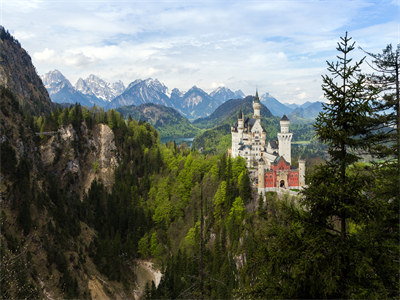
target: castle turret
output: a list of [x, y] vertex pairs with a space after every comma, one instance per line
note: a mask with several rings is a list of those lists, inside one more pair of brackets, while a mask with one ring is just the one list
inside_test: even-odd
[[253, 100], [253, 107], [254, 113], [253, 118], [256, 119], [260, 119], [261, 117], [260, 111], [261, 109], [261, 105], [258, 94], [258, 90], [257, 89], [256, 94]]
[[243, 132], [244, 124], [244, 115], [242, 111], [240, 110], [238, 118], [238, 132]]
[[291, 164], [291, 142], [293, 135], [293, 133], [289, 132], [290, 121], [285, 114], [283, 116], [280, 121], [281, 132], [277, 134], [279, 143], [279, 155], [284, 157], [287, 162]]
[[305, 160], [299, 160], [299, 186], [303, 187], [305, 184]]

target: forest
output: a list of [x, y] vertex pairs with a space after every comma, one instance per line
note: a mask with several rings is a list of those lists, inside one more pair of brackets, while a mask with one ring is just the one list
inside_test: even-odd
[[[387, 46], [380, 54], [366, 53], [377, 71], [371, 75], [361, 73], [360, 66], [364, 61], [353, 62], [350, 57], [355, 47], [347, 35], [338, 42], [338, 62], [328, 62], [328, 75], [323, 76], [323, 90], [328, 100], [314, 125], [316, 137], [326, 148], [329, 155], [307, 175], [307, 185], [297, 197], [273, 192], [258, 195], [252, 186], [245, 160], [240, 157], [233, 159], [225, 154], [205, 154], [173, 142], [161, 144], [159, 133], [148, 122], [126, 119], [114, 110], [89, 109], [78, 105], [54, 109], [48, 115], [32, 115], [23, 111], [10, 90], [1, 87], [1, 111], [4, 116], [11, 116], [21, 122], [16, 132], [37, 148], [52, 137], [33, 133], [54, 132], [71, 123], [77, 137], [72, 144], [76, 153], [82, 153], [83, 128], [93, 129], [98, 123], [108, 125], [113, 132], [119, 161], [112, 187], [108, 189], [100, 180], [94, 180], [81, 200], [74, 175], [63, 182], [29, 155], [19, 157], [12, 138], [1, 144], [1, 169], [3, 180], [10, 183], [5, 201], [1, 202], [1, 298], [44, 298], [40, 282], [57, 278], [55, 285], [61, 298], [90, 298], [86, 277], [94, 266], [109, 281], [120, 283], [126, 293], [133, 288], [135, 277], [132, 267], [137, 259], [151, 260], [163, 273], [160, 285], [147, 284], [143, 299], [202, 298], [224, 299], [237, 298], [251, 299], [266, 298], [367, 298], [372, 299], [397, 298], [399, 294], [399, 146], [399, 95], [398, 76], [400, 47]], [[373, 155], [377, 159], [369, 163], [362, 163], [360, 153]], [[38, 243], [46, 255], [39, 258], [30, 243]], [[314, 145], [310, 148], [317, 153], [320, 149]], [[303, 148], [298, 155], [306, 154]]]

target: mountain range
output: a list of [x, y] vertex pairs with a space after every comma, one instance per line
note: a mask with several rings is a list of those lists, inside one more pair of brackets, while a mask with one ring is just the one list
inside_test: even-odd
[[225, 87], [220, 87], [209, 94], [198, 87], [194, 86], [185, 93], [176, 88], [171, 91], [162, 83], [156, 79], [149, 78], [144, 80], [138, 79], [132, 82], [125, 88], [124, 84], [120, 81], [113, 83], [108, 83], [99, 77], [92, 74], [85, 79], [79, 78], [74, 87], [70, 82], [60, 71], [55, 70], [47, 73], [41, 77], [44, 84], [48, 91], [52, 101], [58, 103], [74, 103], [78, 102], [83, 105], [90, 106], [96, 105], [109, 109], [132, 105], [139, 105], [147, 103], [151, 103], [158, 104], [173, 108], [189, 119], [194, 119], [210, 115], [217, 107], [228, 99], [244, 97], [244, 93], [239, 90], [234, 92]]
[[[191, 120], [202, 118], [209, 116], [222, 104], [231, 99], [242, 99], [246, 96], [241, 90], [233, 91], [225, 87], [219, 87], [209, 94], [198, 87], [194, 86], [186, 92], [181, 91], [175, 87], [171, 92], [160, 80], [149, 78], [144, 80], [138, 79], [132, 82], [125, 88], [123, 82], [119, 81], [112, 83], [107, 82], [95, 75], [91, 74], [85, 79], [79, 78], [74, 87], [70, 82], [60, 71], [55, 70], [47, 73], [41, 77], [44, 84], [49, 93], [51, 100], [57, 103], [81, 103], [82, 105], [89, 106], [97, 105], [106, 109], [115, 109], [122, 106], [139, 105], [148, 103], [152, 103], [174, 108], [176, 110], [184, 116]], [[316, 117], [322, 106], [321, 102], [307, 102], [301, 105], [293, 104], [283, 104], [267, 92], [260, 96], [260, 100], [269, 110], [275, 116], [292, 115], [294, 119], [312, 119]]]

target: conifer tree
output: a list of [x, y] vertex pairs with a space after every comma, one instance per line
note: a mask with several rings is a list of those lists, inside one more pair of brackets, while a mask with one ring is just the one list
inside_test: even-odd
[[385, 158], [385, 163], [383, 166], [389, 165], [392, 169], [396, 163], [397, 169], [391, 177], [394, 179], [393, 183], [397, 188], [398, 195], [400, 192], [400, 161], [399, 157], [400, 151], [400, 94], [399, 79], [400, 57], [400, 44], [397, 45], [397, 49], [393, 49], [391, 44], [377, 54], [365, 52], [373, 60], [369, 64], [374, 73], [369, 75], [368, 79], [374, 88], [376, 88], [380, 96], [374, 102], [374, 116], [372, 120], [375, 127], [375, 131], [371, 133], [375, 138], [371, 146], [372, 154]]
[[[362, 235], [362, 231], [349, 234], [349, 225], [356, 226], [363, 226], [366, 220], [370, 220], [375, 217], [378, 206], [367, 197], [366, 188], [372, 183], [372, 179], [357, 171], [351, 166], [360, 159], [358, 155], [362, 151], [368, 149], [372, 139], [371, 132], [374, 128], [374, 122], [371, 122], [373, 110], [372, 104], [376, 97], [376, 90], [371, 90], [368, 80], [360, 71], [360, 66], [363, 62], [364, 58], [353, 64], [349, 54], [355, 48], [347, 34], [339, 41], [337, 49], [340, 54], [336, 63], [328, 62], [328, 71], [332, 74], [323, 76], [323, 83], [322, 88], [328, 101], [324, 106], [324, 110], [320, 113], [315, 122], [316, 134], [321, 141], [327, 143], [330, 157], [325, 166], [319, 168], [310, 178], [308, 187], [304, 191], [305, 198], [303, 202], [307, 210], [303, 223], [308, 233], [312, 232], [321, 240], [317, 243], [330, 244], [329, 251], [324, 256], [331, 255], [331, 262], [336, 261], [336, 265], [332, 270], [333, 274], [323, 274], [339, 278], [337, 282], [332, 281], [323, 289], [314, 296], [330, 296], [344, 298], [356, 297], [364, 295], [376, 297], [386, 296], [386, 292], [382, 282], [382, 278], [376, 277], [376, 271], [374, 264], [370, 262], [365, 254], [360, 255], [359, 251], [372, 243]], [[315, 251], [315, 245], [305, 251]]]
[[[337, 173], [339, 177], [332, 195], [330, 206], [332, 210], [327, 213], [339, 216], [341, 225], [340, 233], [343, 240], [347, 237], [346, 219], [357, 210], [357, 205], [350, 195], [354, 194], [353, 183], [346, 173], [346, 168], [350, 165], [359, 160], [356, 151], [363, 149], [367, 149], [370, 142], [368, 136], [373, 127], [370, 121], [372, 111], [371, 102], [375, 95], [368, 87], [365, 75], [361, 74], [360, 67], [365, 58], [353, 64], [349, 54], [355, 47], [346, 31], [345, 37], [341, 37], [337, 49], [340, 53], [337, 63], [327, 62], [330, 76], [324, 74], [322, 88], [328, 101], [323, 106], [323, 110], [316, 119], [315, 125], [317, 137], [323, 142], [329, 145], [328, 151], [330, 159], [322, 172], [331, 171], [330, 178]], [[311, 205], [316, 201], [312, 198], [307, 204]]]

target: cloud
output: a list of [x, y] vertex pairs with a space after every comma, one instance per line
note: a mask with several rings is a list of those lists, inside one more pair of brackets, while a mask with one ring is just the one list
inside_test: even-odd
[[51, 49], [45, 48], [43, 51], [39, 52], [35, 52], [33, 55], [34, 60], [40, 63], [41, 62], [47, 61], [48, 62], [54, 61], [56, 58], [55, 51]]
[[[208, 1], [112, 1], [78, 0], [40, 1], [15, 0], [3, 2], [3, 24], [33, 56], [34, 63], [41, 74], [56, 68], [72, 80], [94, 73], [107, 80], [123, 80], [126, 84], [138, 78], [156, 77], [171, 88], [187, 89], [194, 85], [211, 90], [221, 83], [234, 90], [241, 89], [246, 93], [253, 93], [257, 85], [261, 93], [266, 90], [282, 101], [292, 101], [317, 100], [321, 95], [321, 84], [320, 75], [326, 73], [326, 60], [336, 60], [336, 41], [348, 30], [360, 46], [369, 51], [384, 48], [387, 43], [397, 43], [399, 35], [398, 5], [389, 1], [381, 3], [360, 0], [344, 1]], [[360, 50], [355, 56], [363, 56]], [[298, 92], [295, 87], [302, 87]]]
[[86, 67], [96, 62], [96, 59], [88, 56], [81, 52], [75, 53], [69, 52], [69, 51], [61, 53], [62, 54], [57, 54], [55, 50], [46, 48], [40, 52], [35, 52], [33, 55], [34, 60], [38, 62], [44, 62], [47, 64], [51, 63], [58, 64], [63, 64], [67, 66], [73, 66], [77, 67], [82, 68]]

